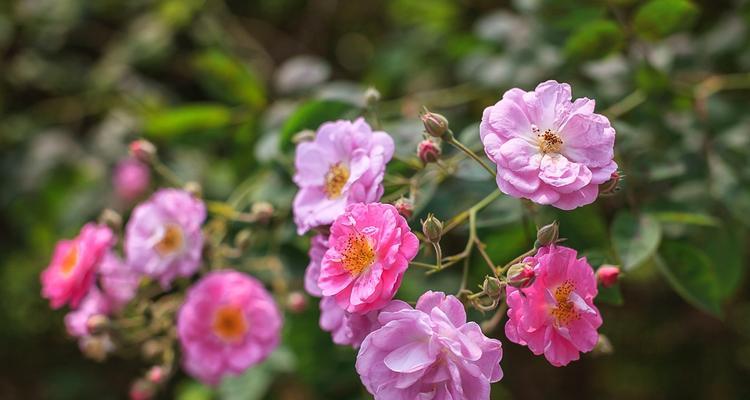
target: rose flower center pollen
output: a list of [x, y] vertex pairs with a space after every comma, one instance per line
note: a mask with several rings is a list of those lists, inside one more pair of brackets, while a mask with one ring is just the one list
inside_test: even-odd
[[573, 304], [569, 298], [571, 293], [575, 290], [575, 286], [573, 282], [569, 280], [567, 280], [555, 289], [553, 294], [557, 305], [551, 310], [551, 314], [555, 319], [557, 326], [565, 326], [574, 320], [579, 318], [579, 315]]
[[562, 147], [563, 142], [560, 135], [550, 129], [547, 129], [542, 133], [539, 128], [535, 126], [532, 126], [532, 131], [537, 137], [539, 145], [539, 148], [542, 153], [559, 153]]
[[340, 197], [344, 187], [349, 178], [349, 171], [346, 166], [345, 166], [340, 163], [334, 163], [330, 168], [325, 177], [325, 186], [324, 190], [328, 198], [332, 200]]
[[345, 246], [342, 252], [342, 259], [341, 261], [345, 269], [354, 276], [358, 276], [375, 261], [375, 252], [367, 237], [360, 234], [356, 234], [349, 237]]
[[78, 261], [78, 249], [77, 245], [72, 245], [68, 251], [65, 255], [62, 261], [61, 268], [63, 274], [68, 275], [72, 272], [76, 265]]
[[212, 328], [214, 332], [218, 337], [227, 342], [235, 342], [242, 338], [247, 331], [247, 323], [241, 308], [234, 306], [225, 306], [218, 309], [215, 314], [213, 319]]
[[169, 255], [181, 249], [183, 245], [183, 233], [180, 227], [170, 224], [165, 227], [164, 234], [159, 242], [155, 246], [156, 250], [162, 255]]

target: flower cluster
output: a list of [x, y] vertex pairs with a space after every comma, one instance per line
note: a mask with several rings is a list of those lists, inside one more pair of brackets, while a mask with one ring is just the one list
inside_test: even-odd
[[[579, 258], [576, 250], [560, 245], [560, 226], [555, 222], [539, 228], [532, 248], [501, 267], [495, 264], [477, 232], [477, 213], [503, 193], [567, 211], [594, 202], [600, 193], [599, 184], [609, 194], [620, 178], [613, 160], [615, 132], [606, 117], [594, 113], [594, 100], [572, 98], [570, 86], [550, 81], [539, 84], [533, 92], [511, 88], [498, 103], [485, 109], [479, 132], [487, 155], [496, 165], [498, 190], [445, 223], [429, 212], [421, 225], [422, 244], [407, 221], [423, 206], [418, 202], [420, 180], [431, 177], [431, 169], [451, 174], [460, 157], [444, 157], [440, 145], [452, 146], [495, 176], [495, 172], [482, 158], [455, 138], [446, 117], [426, 111], [421, 116], [426, 133], [415, 154], [420, 159], [403, 162], [419, 172], [408, 178], [394, 174], [386, 179], [386, 167], [393, 157], [395, 143], [388, 133], [372, 129], [365, 120], [324, 122], [314, 135], [297, 135], [294, 182], [299, 186], [290, 211], [299, 236], [311, 232], [308, 263], [301, 286], [319, 301], [321, 329], [330, 333], [334, 343], [358, 349], [355, 367], [365, 388], [377, 399], [489, 399], [491, 385], [502, 379], [503, 344], [492, 336], [508, 310], [504, 337], [546, 358], [553, 366], [564, 366], [595, 348], [600, 339], [601, 314], [594, 304], [598, 284], [612, 288], [621, 274], [616, 266], [602, 266], [596, 274], [586, 258]], [[181, 189], [163, 187], [132, 209], [120, 241], [118, 216], [103, 224], [87, 223], [75, 239], [59, 241], [48, 268], [41, 274], [42, 294], [54, 308], [70, 306], [64, 325], [88, 355], [101, 359], [128, 339], [135, 342], [154, 366], [131, 387], [132, 398], [149, 398], [179, 364], [192, 377], [210, 385], [219, 384], [225, 376], [240, 374], [263, 361], [279, 346], [283, 316], [261, 280], [226, 265], [243, 257], [256, 236], [247, 228], [231, 234], [230, 221], [267, 226], [278, 214], [269, 202], [257, 202], [246, 213], [232, 203], [213, 202], [208, 209], [195, 182]], [[153, 145], [139, 140], [130, 146], [133, 157], [117, 166], [113, 182], [121, 200], [140, 200], [150, 185], [149, 165], [173, 182], [176, 175], [164, 172]], [[428, 289], [412, 304], [396, 298], [410, 265], [435, 274], [463, 261], [465, 271], [456, 296]], [[271, 286], [293, 314], [303, 312], [309, 298], [287, 283], [280, 258], [248, 257], [248, 269], [269, 271]], [[468, 221], [469, 239], [463, 251], [443, 257], [443, 242], [452, 230]], [[469, 260], [475, 248], [490, 270], [476, 293], [467, 285]], [[467, 319], [466, 306], [496, 313], [480, 325]], [[414, 261], [422, 247], [435, 263]], [[389, 205], [384, 198], [385, 182], [396, 182], [396, 188], [388, 188]], [[217, 218], [207, 222], [209, 209]], [[224, 241], [234, 234], [233, 245]]]

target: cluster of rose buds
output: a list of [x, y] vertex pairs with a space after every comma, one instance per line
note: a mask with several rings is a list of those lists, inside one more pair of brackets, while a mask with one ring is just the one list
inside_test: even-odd
[[[599, 284], [609, 288], [619, 280], [619, 267], [604, 265], [596, 271], [574, 249], [562, 246], [558, 222], [539, 227], [533, 247], [501, 267], [492, 261], [476, 231], [476, 213], [502, 193], [532, 203], [568, 210], [592, 203], [601, 194], [614, 193], [621, 177], [613, 160], [615, 133], [607, 118], [594, 112], [594, 100], [573, 99], [569, 85], [547, 80], [532, 91], [509, 89], [498, 103], [485, 109], [478, 131], [487, 156], [496, 166], [494, 170], [453, 136], [447, 118], [425, 110], [421, 117], [426, 133], [416, 152], [424, 171], [431, 162], [442, 168], [440, 143], [448, 143], [495, 175], [498, 188], [484, 200], [444, 222], [428, 212], [421, 222], [421, 233], [414, 233], [408, 222], [415, 214], [415, 188], [426, 173], [409, 177], [410, 190], [395, 193], [393, 205], [384, 201], [386, 169], [394, 154], [395, 143], [388, 133], [372, 129], [364, 119], [332, 121], [296, 136], [295, 173], [293, 179], [299, 189], [291, 207], [299, 236], [312, 232], [303, 286], [308, 295], [319, 298], [320, 328], [330, 333], [334, 343], [359, 349], [354, 366], [365, 388], [377, 399], [490, 399], [490, 385], [502, 379], [502, 345], [492, 329], [507, 315], [505, 338], [543, 356], [554, 366], [564, 366], [607, 341], [597, 333], [603, 318], [594, 303]], [[263, 361], [279, 344], [283, 315], [262, 281], [245, 273], [207, 262], [219, 250], [238, 256], [255, 242], [254, 232], [239, 229], [230, 245], [213, 243], [208, 236], [207, 209], [197, 182], [179, 188], [162, 188], [134, 207], [120, 238], [121, 216], [108, 210], [99, 224], [87, 223], [76, 238], [59, 242], [48, 268], [42, 274], [42, 294], [54, 308], [71, 307], [65, 321], [69, 334], [78, 337], [83, 353], [101, 360], [130, 340], [139, 346], [152, 367], [132, 384], [131, 399], [150, 399], [180, 364], [185, 372], [207, 384], [215, 385], [228, 375], [236, 375]], [[130, 145], [131, 158], [118, 165], [113, 182], [121, 199], [139, 200], [150, 187], [149, 167], [169, 176], [151, 143], [139, 139]], [[428, 290], [411, 304], [396, 298], [408, 268], [428, 268], [428, 274], [439, 272], [464, 261], [464, 280], [456, 296]], [[265, 224], [278, 215], [271, 203], [257, 202], [248, 213], [220, 208], [219, 212], [247, 223]], [[451, 230], [468, 219], [470, 235], [465, 251], [444, 258], [441, 243]], [[476, 249], [490, 270], [476, 294], [466, 287], [468, 258]], [[309, 299], [301, 291], [281, 292], [278, 297], [290, 314], [305, 311]], [[466, 306], [496, 314], [481, 325], [467, 319]], [[422, 248], [434, 249], [435, 264], [415, 261]], [[373, 111], [379, 95], [370, 90], [367, 104]]]

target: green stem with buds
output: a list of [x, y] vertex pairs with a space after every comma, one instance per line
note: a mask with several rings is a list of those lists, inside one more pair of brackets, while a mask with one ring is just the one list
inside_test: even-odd
[[494, 177], [496, 178], [496, 172], [490, 167], [478, 156], [474, 152], [459, 141], [455, 137], [451, 131], [449, 130], [447, 134], [443, 136], [445, 137], [442, 139], [467, 155], [479, 164]]

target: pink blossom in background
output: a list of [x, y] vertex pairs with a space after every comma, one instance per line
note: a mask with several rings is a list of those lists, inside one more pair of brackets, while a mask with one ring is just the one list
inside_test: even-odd
[[357, 349], [367, 335], [381, 326], [377, 319], [378, 311], [373, 311], [364, 315], [352, 314], [347, 312], [340, 307], [332, 297], [323, 297], [320, 302], [320, 319], [319, 321], [321, 329], [331, 333], [333, 342], [339, 345], [349, 345]]
[[618, 266], [610, 265], [601, 265], [596, 271], [596, 275], [598, 282], [602, 284], [602, 286], [607, 287], [611, 287], [615, 285], [618, 281], [620, 276], [620, 269]]
[[579, 353], [591, 351], [598, 341], [597, 329], [602, 325], [602, 318], [593, 301], [597, 293], [597, 285], [593, 270], [585, 258], [578, 258], [575, 250], [566, 247], [550, 245], [540, 248], [535, 256], [527, 258], [523, 261], [535, 267], [536, 278], [531, 286], [521, 289], [507, 287], [508, 319], [505, 329], [506, 336], [513, 342], [527, 346], [536, 355], [544, 354], [545, 358], [554, 366], [563, 366], [579, 358]]
[[108, 252], [104, 257], [100, 266], [100, 284], [104, 293], [111, 303], [113, 310], [118, 310], [122, 308], [135, 297], [139, 286], [141, 275], [130, 266], [126, 264], [116, 255], [112, 252]]
[[341, 308], [351, 313], [365, 314], [383, 307], [392, 299], [400, 286], [403, 275], [418, 251], [419, 241], [411, 231], [406, 221], [392, 205], [379, 203], [363, 204], [350, 204], [343, 214], [336, 219], [330, 229], [329, 248], [323, 257], [318, 284], [324, 296], [333, 296]]
[[127, 262], [135, 271], [158, 279], [163, 287], [168, 287], [176, 277], [188, 277], [195, 273], [200, 266], [203, 244], [201, 226], [206, 217], [206, 209], [204, 203], [186, 191], [175, 189], [161, 189], [155, 193], [146, 201], [135, 207], [126, 228], [124, 248]]
[[150, 184], [150, 171], [148, 165], [135, 158], [127, 158], [120, 161], [115, 168], [112, 179], [116, 194], [121, 198], [127, 201], [133, 200], [141, 196], [148, 188]]
[[111, 303], [96, 287], [92, 287], [81, 303], [79, 308], [66, 314], [64, 320], [67, 332], [72, 336], [77, 337], [82, 337], [90, 334], [88, 322], [89, 318], [95, 315], [107, 315], [111, 310]]
[[384, 192], [382, 182], [386, 165], [392, 157], [394, 150], [394, 142], [386, 132], [372, 130], [362, 117], [353, 122], [342, 120], [326, 123], [320, 126], [313, 141], [300, 143], [296, 150], [294, 182], [300, 187], [293, 203], [294, 220], [297, 225], [299, 234], [303, 234], [314, 227], [331, 224], [345, 209], [348, 204], [361, 202], [366, 203], [378, 201]]
[[356, 368], [365, 387], [378, 400], [408, 400], [421, 399], [452, 400], [461, 399], [484, 400], [489, 399], [491, 383], [499, 381], [503, 375], [499, 364], [502, 357], [502, 346], [498, 340], [487, 338], [476, 323], [466, 321], [466, 314], [462, 303], [453, 296], [447, 296], [443, 293], [428, 291], [421, 296], [415, 308], [401, 301], [393, 301], [380, 312], [378, 319], [383, 326], [364, 338], [357, 357]]
[[305, 290], [312, 296], [319, 297], [323, 296], [321, 290], [317, 283], [319, 278], [322, 259], [328, 247], [327, 237], [323, 235], [316, 235], [311, 240], [309, 255], [310, 261], [306, 269], [305, 274], [304, 284]]
[[72, 240], [63, 240], [58, 242], [55, 248], [51, 263], [41, 274], [42, 296], [50, 300], [51, 307], [57, 309], [68, 303], [71, 308], [76, 308], [89, 291], [94, 281], [95, 275], [103, 256], [114, 244], [114, 236], [110, 228], [92, 223], [87, 223], [81, 230], [78, 236]]
[[187, 373], [207, 384], [216, 385], [225, 375], [238, 375], [250, 367], [263, 361], [277, 346], [280, 339], [281, 315], [272, 297], [258, 280], [242, 273], [230, 270], [221, 270], [207, 274], [189, 289], [177, 317], [177, 332], [183, 355], [182, 365]]
[[606, 116], [594, 113], [595, 101], [583, 97], [573, 101], [569, 84], [547, 81], [538, 85], [534, 91], [528, 92], [515, 88], [506, 92], [498, 103], [485, 109], [480, 127], [480, 135], [488, 157], [497, 164], [497, 182], [502, 192], [516, 198], [526, 198], [540, 204], [548, 204], [564, 210], [570, 210], [593, 202], [597, 199], [600, 184], [608, 181], [617, 168], [617, 164], [613, 161], [615, 137], [615, 132]]

